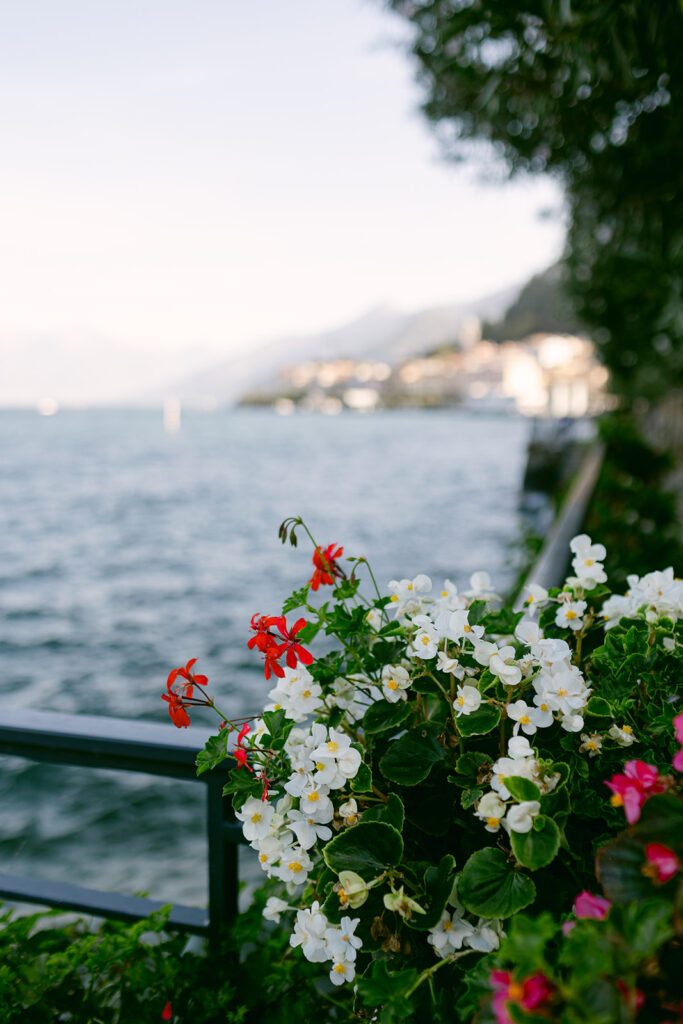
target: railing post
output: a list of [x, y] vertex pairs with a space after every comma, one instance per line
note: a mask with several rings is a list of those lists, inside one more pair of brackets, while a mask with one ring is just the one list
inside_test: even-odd
[[226, 838], [230, 831], [224, 827], [226, 823], [234, 820], [234, 814], [229, 800], [222, 796], [223, 780], [207, 782], [208, 879], [209, 897], [209, 940], [211, 948], [216, 950], [222, 930], [235, 919], [237, 913], [238, 895], [238, 845]]

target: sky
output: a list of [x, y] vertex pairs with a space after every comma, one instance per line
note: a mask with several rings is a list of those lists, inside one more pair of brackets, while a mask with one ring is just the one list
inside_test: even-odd
[[[479, 180], [481, 169], [445, 163], [434, 135], [418, 110], [422, 94], [406, 51], [407, 27], [376, 0], [155, 0], [24, 0], [4, 7], [0, 54], [0, 354], [39, 339], [222, 356], [283, 335], [333, 328], [382, 303], [408, 310], [469, 300], [521, 281], [557, 258], [562, 248], [561, 194], [553, 181], [535, 178], [498, 188]], [[538, 218], [547, 207], [557, 210], [555, 218]]]

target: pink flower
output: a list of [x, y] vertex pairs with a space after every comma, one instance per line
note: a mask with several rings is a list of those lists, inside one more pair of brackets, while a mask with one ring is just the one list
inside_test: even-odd
[[525, 1010], [533, 1010], [547, 1000], [552, 993], [550, 984], [544, 975], [540, 972], [526, 979], [522, 982], [515, 981], [510, 973], [502, 970], [492, 970], [490, 977], [490, 983], [494, 991], [492, 1005], [496, 1018], [497, 1024], [514, 1024], [507, 1008], [509, 1002], [515, 1003]]
[[610, 781], [605, 783], [613, 792], [611, 802], [614, 807], [623, 806], [628, 823], [632, 824], [639, 819], [642, 805], [651, 795], [664, 791], [665, 787], [664, 783], [659, 777], [657, 768], [642, 761], [628, 761], [624, 767], [624, 774], [615, 774]]
[[663, 883], [667, 882], [678, 872], [680, 864], [676, 855], [670, 848], [658, 843], [650, 843], [644, 848], [647, 862], [642, 869], [643, 873], [657, 881]]
[[683, 772], [683, 748], [681, 748], [674, 757], [672, 763], [674, 768], [678, 771]]
[[683, 744], [683, 712], [677, 716], [673, 719], [673, 723], [676, 737], [677, 741], [681, 744]]
[[575, 899], [573, 907], [576, 917], [581, 919], [588, 918], [599, 920], [604, 920], [607, 916], [611, 908], [611, 904], [609, 900], [592, 894], [586, 890], [579, 893]]

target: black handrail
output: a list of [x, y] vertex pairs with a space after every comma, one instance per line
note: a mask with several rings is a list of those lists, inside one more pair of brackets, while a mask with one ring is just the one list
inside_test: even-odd
[[[238, 877], [238, 843], [243, 841], [240, 827], [236, 824], [230, 803], [221, 794], [229, 769], [225, 764], [198, 777], [195, 765], [196, 757], [209, 735], [207, 731], [193, 727], [177, 731], [173, 726], [106, 717], [3, 709], [0, 724], [0, 754], [24, 757], [35, 761], [139, 772], [203, 783], [207, 790], [208, 883], [209, 902], [208, 911], [182, 905], [174, 905], [169, 920], [169, 927], [208, 937], [214, 945], [224, 926], [234, 919], [237, 909]], [[163, 905], [159, 901], [103, 892], [78, 886], [0, 873], [0, 897], [129, 921], [142, 919]]]

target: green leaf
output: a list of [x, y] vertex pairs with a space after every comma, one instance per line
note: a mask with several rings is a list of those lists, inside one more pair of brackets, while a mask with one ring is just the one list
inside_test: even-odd
[[500, 849], [484, 848], [473, 853], [466, 863], [458, 882], [458, 895], [465, 908], [476, 915], [497, 919], [507, 918], [532, 903], [536, 894], [536, 889], [532, 880], [525, 874], [509, 864], [505, 855]]
[[286, 721], [285, 710], [278, 710], [276, 711], [264, 711], [262, 716], [267, 730], [272, 739], [277, 739], [281, 734]]
[[615, 903], [646, 899], [653, 896], [654, 890], [652, 881], [643, 875], [641, 870], [645, 862], [644, 847], [629, 835], [623, 834], [599, 849], [596, 856], [596, 874], [608, 898]]
[[605, 699], [598, 696], [591, 696], [588, 701], [585, 708], [585, 714], [600, 717], [613, 717], [613, 712], [611, 706]]
[[534, 820], [532, 829], [527, 833], [517, 833], [511, 830], [510, 837], [512, 850], [520, 863], [532, 870], [536, 870], [551, 863], [557, 854], [560, 842], [560, 831], [553, 819], [543, 815], [538, 815]]
[[455, 860], [452, 855], [448, 854], [442, 857], [437, 867], [432, 866], [427, 869], [424, 876], [425, 898], [418, 897], [418, 902], [426, 910], [426, 914], [422, 915], [415, 914], [408, 922], [409, 926], [417, 930], [426, 931], [436, 926], [441, 918], [453, 888], [453, 877], [455, 869]]
[[478, 710], [469, 715], [461, 715], [457, 721], [457, 726], [458, 730], [462, 736], [483, 735], [488, 733], [497, 727], [501, 717], [499, 709], [489, 704], [482, 704]]
[[643, 843], [657, 842], [675, 848], [683, 843], [683, 801], [672, 794], [657, 794], [646, 801], [641, 809], [640, 819], [633, 827], [633, 834]]
[[504, 779], [504, 784], [514, 798], [519, 802], [540, 800], [541, 794], [537, 785], [530, 780], [522, 777], [512, 776]]
[[387, 869], [398, 865], [403, 855], [403, 842], [400, 832], [391, 825], [384, 822], [363, 821], [336, 836], [324, 847], [324, 859], [328, 866], [337, 873], [346, 870], [354, 871], [367, 881]]
[[380, 700], [370, 706], [363, 717], [363, 729], [370, 734], [383, 732], [390, 729], [396, 729], [411, 716], [413, 709], [412, 705], [407, 701], [400, 701], [393, 703], [384, 700]]
[[309, 590], [309, 585], [307, 584], [298, 590], [296, 590], [283, 602], [282, 611], [286, 616], [289, 612], [306, 604]]
[[197, 775], [201, 775], [205, 772], [214, 768], [228, 757], [227, 748], [227, 743], [229, 732], [227, 727], [208, 739], [203, 749], [198, 752], [196, 760], [197, 770]]
[[386, 804], [380, 804], [363, 812], [363, 821], [384, 821], [394, 826], [398, 831], [402, 831], [405, 818], [405, 810], [402, 800], [394, 793], [390, 794]]
[[479, 788], [472, 788], [468, 789], [465, 789], [461, 795], [461, 804], [463, 809], [467, 809], [479, 800], [483, 795], [483, 789]]
[[434, 765], [445, 758], [445, 752], [433, 736], [435, 728], [426, 724], [410, 730], [391, 745], [380, 761], [379, 767], [385, 778], [402, 785], [410, 786], [418, 784], [426, 779]]
[[558, 761], [553, 764], [549, 774], [552, 775], [559, 773], [560, 777], [556, 784], [551, 792], [553, 794], [564, 788], [570, 775], [570, 766], [566, 762]]
[[389, 972], [385, 959], [379, 959], [373, 962], [370, 975], [358, 977], [356, 982], [359, 994], [365, 1006], [372, 1008], [379, 1007], [406, 995], [416, 983], [418, 976], [417, 970], [413, 968], [397, 972]]
[[372, 792], [372, 775], [369, 766], [362, 761], [356, 776], [351, 781], [351, 789], [355, 792]]

